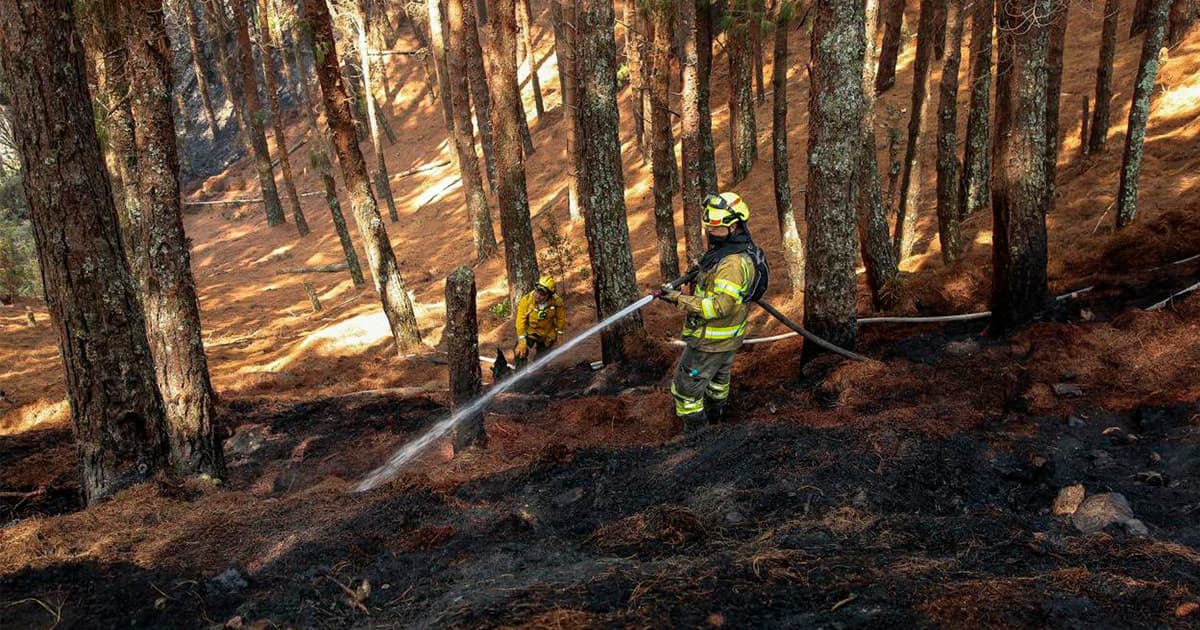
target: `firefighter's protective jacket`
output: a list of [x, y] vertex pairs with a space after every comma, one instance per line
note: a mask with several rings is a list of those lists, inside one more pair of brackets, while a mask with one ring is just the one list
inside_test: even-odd
[[542, 304], [537, 304], [536, 290], [524, 295], [518, 302], [516, 321], [516, 333], [519, 338], [539, 339], [548, 344], [554, 342], [564, 331], [566, 314], [563, 301], [559, 295], [554, 294]]
[[725, 352], [738, 349], [742, 345], [746, 331], [749, 305], [743, 301], [750, 289], [755, 271], [752, 260], [745, 252], [726, 256], [709, 270], [701, 270], [695, 279], [693, 295], [680, 295], [677, 300], [678, 307], [687, 312], [683, 333], [683, 338], [689, 347], [706, 352]]

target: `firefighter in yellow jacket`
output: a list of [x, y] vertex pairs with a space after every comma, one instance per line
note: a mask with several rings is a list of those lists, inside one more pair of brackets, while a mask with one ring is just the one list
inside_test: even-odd
[[542, 276], [533, 290], [523, 296], [518, 303], [516, 321], [517, 345], [513, 353], [518, 367], [524, 364], [530, 349], [540, 353], [552, 348], [563, 333], [566, 316], [563, 300], [556, 292], [556, 282], [551, 276]]
[[730, 393], [730, 371], [734, 356], [743, 343], [749, 308], [747, 301], [755, 276], [755, 266], [747, 251], [752, 242], [746, 223], [749, 218], [749, 208], [737, 193], [725, 192], [718, 195], [709, 194], [704, 201], [702, 220], [709, 246], [699, 263], [699, 271], [692, 284], [694, 288], [691, 296], [667, 287], [656, 293], [661, 299], [674, 303], [687, 314], [682, 335], [687, 345], [676, 371], [671, 388], [677, 415], [683, 420], [686, 431], [694, 431], [721, 417]]

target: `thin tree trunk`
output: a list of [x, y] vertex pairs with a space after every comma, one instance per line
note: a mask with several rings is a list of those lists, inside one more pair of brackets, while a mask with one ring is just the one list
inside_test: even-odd
[[881, 186], [876, 145], [875, 120], [875, 74], [878, 67], [879, 48], [876, 44], [877, 14], [878, 0], [867, 0], [864, 12], [864, 61], [862, 69], [862, 86], [864, 101], [862, 133], [862, 148], [856, 171], [857, 187], [857, 227], [862, 260], [875, 309], [882, 310], [891, 307], [899, 297], [899, 272], [895, 251], [892, 245]]
[[308, 235], [310, 230], [305, 217], [294, 182], [288, 148], [281, 118], [272, 52], [275, 47], [270, 31], [269, 6], [266, 1], [260, 0], [258, 8], [260, 35], [261, 64], [265, 90], [269, 106], [272, 125], [279, 161], [284, 190], [292, 210], [293, 219], [300, 237]]
[[938, 1], [935, 7], [933, 32], [934, 36], [934, 44], [933, 57], [937, 60], [942, 60], [944, 56], [946, 48], [947, 22], [947, 1]]
[[881, 94], [891, 88], [895, 82], [896, 69], [901, 43], [901, 32], [905, 9], [906, 0], [885, 0], [882, 7], [883, 25], [883, 35], [876, 78], [875, 89], [877, 94]]
[[537, 72], [537, 65], [532, 44], [531, 28], [532, 24], [532, 18], [529, 0], [519, 0], [516, 4], [517, 19], [520, 36], [518, 42], [519, 48], [518, 52], [519, 58], [523, 58], [523, 63], [529, 76], [534, 98], [536, 113], [539, 121], [544, 116], [545, 112], [540, 82]]
[[[380, 136], [380, 122], [382, 116], [378, 109], [374, 94], [374, 87], [370, 56], [370, 17], [364, 6], [358, 13], [356, 23], [362, 80], [363, 98], [367, 111], [366, 117], [375, 160], [375, 169], [373, 175], [376, 197], [384, 202], [391, 222], [396, 223], [399, 217], [390, 182], [390, 177], [383, 146]], [[439, 38], [435, 37], [433, 47], [436, 59]], [[443, 102], [443, 112], [449, 108], [449, 99]], [[445, 99], [446, 95], [444, 88], [441, 93]], [[447, 118], [448, 128], [452, 128]]]
[[58, 337], [85, 500], [91, 505], [123, 488], [153, 476], [165, 466], [168, 449], [161, 396], [155, 384], [154, 367], [146, 337], [143, 314], [123, 252], [118, 224], [94, 122], [83, 53], [68, 0], [9, 0], [0, 4], [0, 56], [14, 137], [21, 159], [25, 194], [29, 204], [45, 297]]
[[191, 54], [193, 71], [197, 81], [197, 87], [201, 97], [202, 104], [211, 135], [215, 138], [218, 131], [217, 119], [214, 109], [208, 83], [208, 78], [204, 68], [205, 53], [198, 27], [198, 20], [194, 5], [191, 0], [183, 0], [183, 6], [184, 20]]
[[230, 104], [237, 127], [237, 135], [245, 154], [252, 155], [253, 151], [249, 136], [249, 130], [242, 125], [241, 112], [244, 106], [240, 92], [240, 83], [235, 58], [237, 57], [236, 42], [230, 42], [230, 30], [221, 0], [201, 0], [202, 8], [214, 48], [214, 55], [217, 61], [216, 68], [218, 78], [225, 98]]
[[765, 103], [765, 84], [762, 33], [762, 21], [764, 17], [764, 0], [752, 0], [750, 8], [750, 39], [755, 80], [756, 104], [761, 105]]
[[[697, 0], [703, 4], [697, 7], [697, 74], [699, 78], [698, 101], [700, 124], [699, 130], [700, 144], [700, 189], [706, 193], [717, 193], [717, 175], [715, 157], [715, 144], [712, 132], [711, 99], [711, 76], [713, 56], [712, 52], [714, 35], [715, 7], [709, 0]], [[697, 206], [691, 209], [698, 225], [700, 217], [700, 208]]]
[[339, 70], [340, 65], [333, 34], [330, 15], [322, 0], [303, 0], [304, 12], [313, 34], [313, 45], [317, 66], [315, 70], [321, 86], [326, 114], [354, 215], [366, 250], [368, 263], [398, 350], [404, 352], [417, 346], [421, 340], [419, 328], [375, 198], [372, 192], [365, 162], [358, 144], [348, 95]]
[[445, 44], [446, 40], [439, 0], [426, 0], [426, 9], [429, 21], [430, 42], [436, 70], [439, 92], [442, 96], [442, 108], [444, 123], [448, 132], [452, 135], [454, 126], [448, 64]]
[[1001, 12], [999, 36], [1000, 59], [998, 68], [996, 129], [992, 181], [993, 223], [993, 279], [991, 299], [992, 320], [991, 333], [1003, 333], [1030, 322], [1044, 309], [1048, 297], [1046, 215], [1049, 189], [1044, 168], [1046, 97], [1049, 27], [1043, 23], [1023, 23], [1021, 15], [1049, 15], [1052, 0], [1016, 0], [1009, 10]]
[[1113, 64], [1116, 48], [1116, 39], [1120, 4], [1119, 0], [1106, 0], [1096, 83], [1095, 104], [1088, 145], [1090, 154], [1098, 154], [1104, 152], [1110, 123], [1110, 116], [1112, 97]]
[[449, 44], [448, 58], [450, 91], [454, 116], [454, 138], [457, 160], [463, 183], [463, 190], [469, 215], [471, 219], [477, 260], [483, 260], [495, 254], [498, 248], [475, 149], [467, 73], [465, 31], [468, 27], [465, 21], [464, 5], [474, 0], [448, 0], [447, 13]]
[[232, 0], [234, 23], [237, 36], [238, 59], [239, 71], [237, 75], [240, 79], [244, 107], [236, 108], [240, 115], [241, 126], [249, 136], [269, 226], [281, 225], [286, 221], [274, 178], [274, 171], [265, 136], [263, 121], [265, 117], [260, 104], [249, 34], [249, 26], [245, 3], [254, 0]]
[[[491, 102], [483, 59], [479, 30], [468, 2], [463, 4], [464, 15], [463, 20], [466, 26], [464, 33], [465, 37], [467, 61], [467, 70], [472, 104], [475, 111], [475, 122], [479, 132], [489, 185], [492, 192], [496, 192], [496, 161], [494, 145], [494, 133], [491, 115]], [[469, 4], [484, 5], [483, 0]]]
[[[476, 286], [474, 273], [469, 267], [461, 266], [448, 276], [445, 289], [446, 323], [444, 335], [447, 351], [451, 410], [456, 410], [471, 403], [479, 396], [482, 390], [482, 376], [479, 358], [478, 329], [476, 310]], [[455, 454], [459, 454], [472, 447], [484, 447], [487, 443], [483, 414], [481, 410], [467, 418], [456, 427], [453, 440]], [[455, 18], [450, 16], [455, 10], [453, 4], [464, 0], [449, 0], [448, 18], [453, 26]], [[456, 11], [461, 15], [461, 7]]]
[[644, 22], [639, 3], [635, 1], [627, 1], [622, 4], [624, 8], [625, 38], [625, 52], [633, 114], [635, 144], [644, 164], [650, 157], [646, 139], [645, 126], [646, 74], [643, 68], [643, 54], [646, 49], [645, 41], [646, 37]]
[[1129, 37], [1131, 38], [1145, 31], [1147, 27], [1153, 0], [1136, 0], [1133, 10], [1131, 20]]
[[538, 275], [536, 253], [531, 224], [524, 158], [520, 148], [520, 124], [525, 115], [521, 102], [516, 70], [516, 37], [515, 0], [495, 0], [491, 6], [491, 41], [487, 51], [489, 89], [492, 100], [492, 113], [495, 135], [497, 166], [497, 194], [510, 298], [514, 313], [518, 299], [533, 288]]
[[[807, 237], [804, 326], [818, 336], [843, 348], [853, 349], [857, 339], [855, 262], [858, 256], [855, 229], [855, 176], [861, 152], [863, 101], [861, 92], [864, 51], [864, 4], [816, 0], [813, 7], [810, 79], [809, 174], [806, 209]], [[814, 345], [805, 343], [804, 355], [809, 358], [818, 352]]]
[[1048, 37], [1048, 62], [1046, 131], [1046, 145], [1045, 166], [1047, 170], [1048, 204], [1047, 211], [1052, 212], [1054, 208], [1059, 140], [1059, 119], [1066, 32], [1069, 15], [1069, 3], [1056, 3], [1051, 18], [1050, 31]]
[[304, 24], [295, 29], [294, 40], [295, 65], [302, 79], [299, 85], [304, 112], [310, 129], [309, 157], [310, 165], [318, 171], [322, 181], [326, 201], [354, 286], [361, 287], [365, 282], [359, 261], [351, 240], [337, 192], [337, 186], [332, 171], [332, 151], [327, 134], [327, 126], [320, 124], [318, 113], [319, 105], [314, 97], [318, 88], [315, 72], [306, 70], [301, 49], [313, 51], [311, 29]]
[[960, 191], [960, 211], [962, 219], [989, 204], [989, 155], [991, 123], [989, 115], [990, 111], [992, 72], [992, 48], [995, 4], [994, 0], [975, 0], [970, 49], [971, 79], [971, 92]]
[[784, 1], [777, 9], [774, 39], [772, 83], [773, 97], [773, 124], [772, 131], [774, 198], [786, 268], [791, 285], [793, 298], [798, 298], [803, 294], [805, 266], [804, 246], [800, 238], [792, 202], [792, 194], [789, 181], [788, 127], [787, 72], [789, 61], [789, 31], [794, 15], [795, 6], [789, 1]]
[[[757, 159], [757, 136], [753, 90], [753, 51], [748, 37], [751, 18], [741, 16], [730, 24], [727, 41], [729, 68], [729, 121], [732, 169], [732, 184], [739, 183], [746, 177]], [[751, 0], [740, 0], [741, 9]]]
[[1150, 115], [1151, 99], [1160, 62], [1159, 53], [1165, 38], [1170, 0], [1153, 0], [1146, 22], [1146, 34], [1143, 44], [1128, 122], [1120, 183], [1117, 198], [1117, 227], [1122, 228], [1134, 222], [1137, 211], [1138, 180], [1142, 163], [1146, 128]]
[[702, 153], [701, 81], [698, 50], [697, 13], [695, 0], [684, 0], [677, 3], [678, 25], [683, 37], [683, 50], [681, 58], [682, 74], [681, 117], [682, 169], [682, 199], [686, 258], [688, 267], [695, 266], [705, 250], [700, 223], [701, 206], [705, 194]]
[[649, 98], [652, 112], [650, 136], [651, 144], [655, 229], [657, 240], [660, 275], [663, 283], [676, 279], [680, 274], [673, 210], [673, 172], [676, 161], [670, 133], [671, 124], [669, 104], [672, 12], [670, 6], [657, 6], [652, 8], [648, 19], [653, 21], [654, 33], [649, 64], [650, 73]]
[[[551, 4], [552, 19], [554, 28], [555, 46], [562, 99], [563, 122], [566, 137], [565, 160], [567, 167], [568, 191], [568, 208], [570, 220], [574, 222], [582, 221], [578, 193], [576, 132], [578, 103], [574, 70], [574, 0], [553, 0]], [[566, 17], [568, 13], [572, 16], [568, 22]], [[564, 12], [564, 4], [569, 5]]]
[[442, 97], [437, 86], [437, 74], [433, 61], [429, 30], [428, 17], [425, 0], [410, 0], [404, 3], [405, 14], [408, 18], [414, 34], [425, 53], [421, 55], [426, 85], [431, 97], [431, 103]]
[[927, 127], [929, 78], [933, 54], [933, 35], [935, 4], [942, 0], [921, 0], [916, 58], [913, 64], [913, 86], [905, 156], [901, 178], [900, 198], [893, 240], [898, 260], [903, 260], [911, 254], [915, 240], [917, 221], [922, 199], [922, 175], [924, 163], [923, 143]]
[[[581, 127], [582, 153], [589, 170], [581, 188], [581, 194], [585, 199], [585, 225], [598, 319], [602, 320], [617, 312], [637, 299], [637, 288], [624, 203], [624, 177], [618, 128], [617, 96], [613, 5], [611, 0], [579, 0], [577, 17], [580, 27], [577, 71], [580, 79]], [[627, 337], [645, 335], [640, 313], [635, 313], [601, 332], [602, 357], [605, 363], [622, 361], [625, 355], [624, 342]]]
[[959, 191], [957, 147], [957, 121], [958, 77], [961, 58], [961, 47], [963, 27], [963, 0], [948, 0], [946, 8], [946, 49], [942, 71], [939, 100], [939, 124], [937, 132], [937, 204], [936, 208], [942, 260], [947, 264], [951, 264], [959, 259], [962, 247], [959, 223], [961, 213]]
[[1087, 94], [1081, 95], [1082, 103], [1081, 124], [1080, 139], [1079, 137], [1081, 155], [1088, 155], [1088, 146], [1090, 115], [1090, 100]]

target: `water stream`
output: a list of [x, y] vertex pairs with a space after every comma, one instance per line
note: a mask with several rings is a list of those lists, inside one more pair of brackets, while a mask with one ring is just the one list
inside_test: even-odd
[[448, 433], [463, 420], [481, 411], [496, 397], [527, 377], [535, 373], [579, 344], [611, 325], [645, 306], [653, 300], [653, 296], [647, 295], [548, 352], [539, 356], [535, 361], [496, 384], [470, 404], [460, 408], [447, 418], [438, 422], [423, 435], [399, 449], [382, 465], [363, 478], [354, 489], [359, 492], [369, 490], [394, 478], [406, 464], [436, 440]]

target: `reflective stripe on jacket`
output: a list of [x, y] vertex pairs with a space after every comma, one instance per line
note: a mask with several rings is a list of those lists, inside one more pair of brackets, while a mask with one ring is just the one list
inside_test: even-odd
[[738, 349], [742, 344], [746, 330], [749, 305], [743, 302], [743, 298], [749, 291], [755, 272], [752, 260], [745, 254], [734, 254], [725, 257], [709, 271], [701, 271], [696, 277], [693, 295], [680, 295], [677, 306], [688, 313], [683, 332], [684, 339], [690, 347], [707, 352], [722, 352]]
[[522, 296], [518, 303], [516, 321], [516, 332], [518, 337], [535, 337], [547, 342], [553, 342], [561, 335], [565, 325], [565, 309], [563, 301], [557, 294], [552, 295], [545, 303], [538, 305], [536, 298], [536, 291], [532, 291]]

